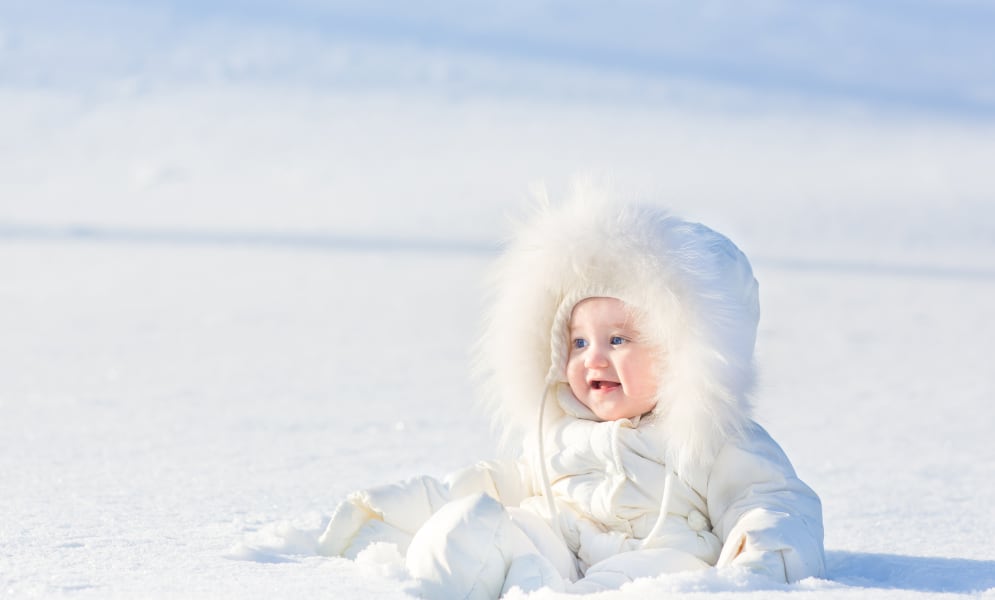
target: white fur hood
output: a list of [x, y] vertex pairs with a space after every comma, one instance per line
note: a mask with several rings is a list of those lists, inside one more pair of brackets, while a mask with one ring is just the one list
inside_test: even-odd
[[[485, 330], [477, 349], [478, 368], [485, 379], [485, 404], [506, 444], [528, 443], [535, 441], [540, 401], [545, 401], [545, 422], [550, 423], [567, 414], [583, 418], [557, 397], [563, 397], [563, 370], [567, 350], [566, 325], [573, 306], [587, 296], [617, 296], [643, 313], [642, 334], [663, 349], [657, 406], [645, 425], [660, 435], [667, 454], [664, 459], [679, 474], [710, 465], [721, 447], [751, 426], [749, 395], [755, 379], [754, 347], [759, 314], [758, 287], [747, 258], [729, 239], [703, 225], [687, 222], [652, 206], [620, 203], [588, 189], [560, 206], [541, 205], [528, 223], [519, 227], [495, 266], [489, 281], [491, 295]], [[547, 384], [559, 388], [558, 393], [545, 394]]]

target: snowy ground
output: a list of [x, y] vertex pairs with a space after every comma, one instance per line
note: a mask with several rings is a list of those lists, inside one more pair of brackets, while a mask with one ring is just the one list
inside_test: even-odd
[[[483, 417], [473, 412], [466, 356], [478, 324], [481, 278], [504, 231], [504, 215], [518, 211], [532, 186], [544, 181], [555, 195], [575, 172], [608, 173], [622, 187], [727, 232], [753, 258], [762, 293], [760, 418], [824, 500], [829, 578], [779, 587], [735, 575], [684, 575], [643, 582], [603, 597], [880, 598], [995, 597], [995, 449], [994, 445], [995, 255], [995, 133], [982, 83], [957, 87], [969, 115], [921, 100], [898, 107], [879, 98], [817, 98], [817, 111], [789, 98], [751, 89], [732, 94], [714, 82], [696, 83], [693, 98], [725, 98], [697, 109], [625, 71], [598, 97], [583, 66], [523, 65], [434, 47], [430, 59], [378, 42], [372, 60], [441, 61], [448, 73], [442, 86], [329, 85], [313, 89], [258, 80], [155, 84], [126, 80], [122, 89], [19, 81], [0, 85], [0, 476], [0, 591], [8, 597], [134, 598], [406, 597], [407, 583], [386, 549], [349, 561], [315, 556], [314, 541], [336, 503], [350, 490], [425, 473], [438, 475], [494, 452]], [[501, 89], [508, 73], [548, 86], [533, 94]], [[446, 59], [480, 77], [466, 94]], [[20, 29], [0, 30], [0, 49], [19, 52]], [[204, 31], [171, 59], [195, 61]], [[614, 102], [635, 85], [654, 102]], [[239, 36], [251, 48], [269, 48], [265, 34]], [[911, 90], [909, 77], [894, 84], [893, 96]], [[587, 94], [582, 102], [563, 101], [576, 88]]]
[[[15, 596], [175, 597], [402, 596], [402, 583], [376, 573], [377, 566], [316, 557], [311, 546], [330, 509], [349, 490], [419, 473], [441, 473], [492, 452], [481, 419], [468, 411], [465, 351], [479, 301], [475, 286], [490, 254], [462, 251], [428, 252], [187, 243], [6, 239], [0, 247], [4, 380], [1, 391], [4, 493], [0, 581]], [[988, 312], [995, 301], [995, 269], [876, 267], [757, 260], [765, 310], [760, 342], [765, 381], [760, 415], [825, 501], [831, 582], [804, 582], [791, 588], [821, 596], [894, 597], [995, 588], [991, 504], [995, 501], [991, 354], [995, 325]], [[648, 590], [754, 590], [759, 583], [681, 577], [648, 584], [617, 597], [641, 597]]]

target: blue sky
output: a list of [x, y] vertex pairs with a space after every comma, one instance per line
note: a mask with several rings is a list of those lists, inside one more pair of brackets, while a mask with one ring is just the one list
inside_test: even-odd
[[859, 1], [619, 2], [507, 2], [346, 2], [309, 0], [92, 2], [0, 2], [0, 86], [62, 88], [90, 95], [219, 82], [350, 89], [422, 89], [450, 94], [510, 95], [572, 101], [653, 102], [662, 98], [692, 103], [765, 105], [769, 103], [828, 104], [878, 112], [922, 112], [941, 117], [992, 119], [995, 114], [995, 3], [960, 0]]

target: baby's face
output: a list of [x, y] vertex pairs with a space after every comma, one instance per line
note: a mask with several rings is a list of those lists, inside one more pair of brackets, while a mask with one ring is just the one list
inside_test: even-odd
[[574, 308], [570, 318], [569, 333], [570, 345], [566, 371], [568, 383], [574, 395], [598, 417], [605, 421], [636, 417], [654, 409], [657, 389], [656, 374], [657, 353], [643, 342], [630, 311], [622, 301], [614, 298], [599, 297], [585, 299]]

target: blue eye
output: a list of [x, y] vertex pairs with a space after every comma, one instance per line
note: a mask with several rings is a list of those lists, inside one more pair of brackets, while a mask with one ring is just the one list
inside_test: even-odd
[[610, 344], [614, 346], [623, 344], [625, 341], [624, 337], [618, 336], [612, 336], [610, 339]]
[[585, 348], [588, 344], [587, 340], [582, 338], [578, 338], [573, 340], [572, 344], [574, 348], [579, 349]]

